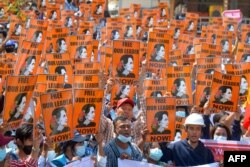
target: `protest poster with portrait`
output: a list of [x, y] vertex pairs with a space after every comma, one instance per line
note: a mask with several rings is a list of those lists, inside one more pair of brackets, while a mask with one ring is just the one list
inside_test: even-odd
[[10, 18], [10, 22], [8, 34], [10, 37], [10, 39], [17, 41], [19, 41], [19, 38], [21, 34], [22, 29], [24, 29], [24, 25], [25, 27], [24, 23], [22, 23], [21, 19], [16, 15], [11, 15]]
[[241, 35], [242, 39], [241, 37], [241, 42], [246, 44], [250, 44], [250, 25], [248, 24], [242, 24], [241, 27]]
[[197, 73], [196, 80], [197, 80], [196, 84], [195, 101], [195, 105], [196, 105], [199, 112], [201, 112], [205, 104], [209, 99], [210, 98], [211, 90], [213, 75], [211, 74]]
[[99, 48], [101, 44], [100, 44], [99, 40], [93, 40], [92, 44], [93, 44], [92, 48], [93, 47], [90, 60], [91, 62], [95, 62], [98, 61], [98, 53], [100, 50], [100, 48]]
[[73, 138], [73, 128], [74, 130], [73, 123], [73, 94], [72, 90], [66, 90], [64, 91], [53, 92], [44, 94], [43, 93], [40, 97], [42, 112], [43, 116], [43, 120], [45, 128], [45, 133], [46, 137], [50, 138], [52, 143], [57, 143], [70, 140]]
[[167, 65], [172, 66], [182, 65], [183, 64], [183, 60], [181, 59], [183, 59], [183, 55], [181, 50], [173, 50], [169, 52], [169, 64]]
[[82, 63], [76, 63], [74, 67], [75, 68], [74, 71], [75, 69], [74, 73], [78, 75], [97, 75], [99, 74], [101, 69], [100, 68], [101, 66], [99, 62], [85, 62], [84, 64]]
[[131, 9], [133, 13], [133, 17], [136, 19], [140, 18], [141, 14], [140, 13], [141, 8], [141, 4], [137, 4], [131, 3], [130, 5], [130, 9]]
[[133, 17], [133, 13], [132, 8], [120, 8], [119, 11], [119, 16], [124, 18], [128, 20], [132, 18]]
[[209, 103], [209, 107], [212, 108], [216, 109], [217, 113], [218, 112], [222, 110], [228, 111], [235, 112], [237, 111], [239, 94], [240, 85], [240, 81], [241, 77], [240, 76], [225, 74], [215, 71], [213, 77], [212, 83], [211, 92]]
[[37, 76], [14, 76], [8, 75], [6, 79], [5, 99], [3, 113], [3, 122], [8, 123], [12, 130], [18, 128], [29, 106], [33, 91], [37, 80]]
[[231, 57], [232, 51], [233, 37], [233, 33], [229, 31], [216, 31], [217, 35], [216, 44], [221, 45], [222, 49], [222, 54], [223, 58], [233, 58]]
[[85, 89], [75, 89], [74, 92], [74, 115], [73, 126], [79, 133], [84, 134], [94, 134], [98, 133], [99, 129], [100, 118], [101, 116], [102, 106], [104, 94], [104, 90], [98, 89], [91, 89], [93, 90]]
[[185, 22], [186, 20], [185, 29], [185, 33], [190, 35], [195, 36], [197, 32], [198, 24], [199, 14], [195, 13], [193, 13], [187, 12], [186, 15]]
[[176, 106], [188, 106], [193, 104], [192, 96], [191, 81], [191, 75], [190, 66], [177, 66], [173, 67], [169, 66], [171, 67], [167, 67], [167, 71], [168, 71], [167, 75], [168, 87], [168, 92], [171, 92], [172, 96], [175, 96], [176, 98]]
[[146, 61], [147, 56], [147, 52], [148, 46], [147, 42], [142, 42], [141, 40], [140, 45], [140, 51], [139, 62], [140, 64], [139, 65], [140, 69], [142, 67], [142, 63], [145, 59]]
[[220, 57], [222, 54], [222, 46], [220, 45], [215, 45], [207, 43], [202, 43], [201, 46], [200, 58], [213, 57]]
[[[61, 20], [48, 20], [48, 30], [51, 30], [53, 28], [60, 28], [64, 26], [63, 21]], [[49, 32], [47, 35], [47, 38], [49, 34], [51, 37], [51, 35]]]
[[65, 89], [70, 88], [72, 88], [73, 76], [73, 71], [70, 59], [68, 53], [61, 53], [63, 54], [58, 53], [54, 53], [52, 54], [47, 54], [45, 55], [46, 57], [48, 68], [50, 74], [55, 74], [64, 75], [64, 87]]
[[8, 22], [8, 13], [6, 12], [8, 8], [7, 4], [5, 3], [0, 2], [0, 23], [4, 23]]
[[122, 33], [123, 34], [124, 34], [123, 27], [123, 23], [122, 23], [124, 19], [120, 17], [116, 18], [107, 18], [106, 27], [107, 33], [106, 31], [107, 37], [107, 46], [112, 46], [113, 43], [110, 41], [114, 40], [118, 40], [123, 39]]
[[18, 75], [22, 75], [26, 76], [30, 75], [34, 75], [37, 73], [37, 69], [39, 65], [41, 59], [41, 55], [43, 50], [43, 45], [42, 43], [38, 43], [27, 41], [23, 41], [21, 46], [22, 46], [19, 50], [19, 56], [15, 69], [15, 74]]
[[162, 33], [150, 32], [149, 35], [148, 43], [148, 47], [147, 54], [148, 52], [147, 59], [147, 68], [150, 72], [157, 73], [158, 70], [164, 69], [167, 67], [167, 63], [169, 59], [169, 54], [168, 52], [172, 46], [172, 43], [173, 41], [170, 35], [166, 33]]
[[73, 86], [74, 89], [95, 89], [99, 88], [100, 84], [99, 85], [100, 79], [99, 75], [74, 75], [73, 78], [74, 83]]
[[174, 140], [175, 126], [176, 115], [175, 110], [176, 99], [173, 97], [159, 97], [157, 98], [146, 98], [146, 121], [147, 129], [149, 130], [149, 134], [147, 135], [146, 140], [148, 142], [165, 142], [172, 141]]
[[122, 84], [118, 82], [117, 82], [112, 89], [111, 94], [111, 101], [110, 99], [112, 106], [117, 106], [117, 102], [121, 99], [126, 98], [134, 99], [135, 91], [135, 87], [133, 85], [127, 84]]
[[47, 84], [47, 88], [46, 91], [48, 92], [61, 90], [65, 89], [64, 88], [65, 83], [64, 85], [65, 76], [64, 75], [52, 74], [39, 74], [37, 79], [37, 83], [45, 83]]
[[68, 47], [70, 46], [69, 29], [67, 28], [52, 28], [50, 31], [49, 35], [48, 33], [47, 36], [45, 46], [47, 54], [48, 53], [64, 53], [69, 52], [70, 48]]
[[153, 9], [142, 9], [142, 26], [148, 28], [152, 28], [156, 25], [157, 21], [157, 20], [159, 13], [157, 8]]
[[122, 41], [118, 40], [120, 41], [113, 41], [113, 46], [112, 65], [112, 75], [118, 79], [123, 84], [133, 84], [134, 80], [138, 80], [139, 70], [139, 60], [140, 46], [140, 42], [134, 41]]
[[93, 17], [97, 20], [103, 18], [104, 16], [104, 11], [106, 7], [106, 3], [105, 5], [106, 1], [104, 0], [93, 0], [91, 4], [92, 8], [92, 17]]
[[46, 12], [46, 18], [47, 18], [51, 20], [61, 20], [61, 15], [60, 4], [47, 3]]
[[75, 22], [75, 18], [74, 11], [72, 10], [62, 10], [61, 13], [61, 20], [63, 20], [64, 26], [68, 28], [70, 28], [71, 32], [73, 32], [75, 27], [75, 23], [73, 22]]
[[26, 39], [27, 40], [38, 43], [44, 43], [46, 38], [47, 33], [48, 21], [46, 20], [39, 20], [31, 19], [30, 24], [30, 26], [27, 32]]
[[148, 80], [144, 80], [144, 92], [146, 97], [163, 97], [167, 90], [167, 80], [160, 80], [146, 79]]
[[0, 62], [13, 63], [15, 64], [18, 58], [18, 57], [15, 53], [11, 52], [13, 53], [2, 53], [2, 55], [0, 55]]
[[92, 36], [90, 35], [71, 35], [70, 38], [70, 58], [73, 59], [86, 59], [90, 60], [91, 54], [93, 49], [92, 42]]
[[109, 75], [112, 73], [112, 62], [113, 48], [109, 47], [106, 47], [105, 62], [105, 66], [104, 70], [105, 68], [104, 72]]
[[222, 65], [222, 58], [220, 57], [208, 57], [206, 58], [198, 58], [197, 61], [197, 71], [198, 73], [202, 73], [213, 74], [215, 70], [216, 71], [221, 72], [222, 70], [221, 63]]
[[176, 40], [184, 33], [185, 27], [185, 21], [183, 20], [171, 20], [170, 24], [170, 28], [173, 29], [174, 29], [174, 40]]
[[124, 39], [130, 39], [128, 40], [135, 39], [136, 39], [136, 20], [133, 18], [132, 18], [128, 20], [126, 18], [124, 21], [123, 27], [124, 31], [123, 29], [124, 34], [122, 34], [124, 37]]
[[187, 138], [187, 134], [185, 130], [185, 125], [184, 127], [185, 119], [187, 118], [181, 117], [176, 116], [175, 129], [176, 127], [174, 139], [175, 142], [178, 141], [182, 140]]
[[157, 15], [161, 16], [158, 18], [161, 20], [168, 20], [169, 18], [169, 4], [166, 2], [158, 2], [159, 14]]
[[1, 62], [0, 60], [0, 92], [3, 92], [4, 88], [5, 90], [6, 77], [9, 75], [14, 74], [14, 72], [15, 64], [11, 63]]
[[88, 35], [92, 35], [94, 32], [94, 24], [96, 24], [92, 21], [80, 21], [77, 31], [78, 36], [79, 34]]
[[237, 49], [236, 56], [235, 55], [236, 62], [250, 62], [250, 45], [248, 44], [242, 43], [244, 42], [239, 42], [238, 45]]
[[223, 25], [226, 29], [225, 30], [232, 32], [233, 32], [234, 38], [237, 34], [238, 26], [238, 19], [234, 18], [225, 17], [221, 17], [223, 18]]

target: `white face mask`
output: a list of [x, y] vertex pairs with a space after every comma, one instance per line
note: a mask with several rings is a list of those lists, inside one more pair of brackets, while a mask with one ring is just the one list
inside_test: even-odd
[[130, 137], [126, 137], [120, 134], [119, 134], [117, 138], [122, 142], [125, 143], [131, 142], [132, 138], [130, 135]]
[[6, 156], [7, 152], [6, 153], [6, 148], [4, 147], [2, 148], [0, 148], [0, 162], [4, 160]]
[[220, 136], [214, 135], [214, 140], [219, 141], [226, 141], [227, 139], [228, 138], [224, 136]]
[[157, 161], [159, 161], [163, 155], [162, 150], [158, 148], [153, 148], [155, 149], [150, 149], [150, 153], [149, 157], [154, 160]]
[[76, 149], [76, 155], [80, 157], [82, 157], [86, 154], [85, 153], [86, 148], [84, 144], [81, 146], [77, 146]]

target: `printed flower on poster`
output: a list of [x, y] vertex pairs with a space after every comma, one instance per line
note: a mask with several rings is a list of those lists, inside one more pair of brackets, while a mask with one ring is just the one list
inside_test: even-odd
[[176, 93], [177, 89], [176, 85], [174, 84], [171, 89], [171, 93], [174, 94]]
[[222, 91], [220, 90], [218, 90], [215, 95], [215, 98], [220, 98], [222, 93]]
[[157, 118], [155, 118], [152, 125], [151, 126], [151, 127], [153, 131], [157, 131], [159, 124], [158, 126], [158, 122]]
[[83, 121], [83, 119], [85, 116], [85, 112], [81, 111], [78, 118], [79, 121]]

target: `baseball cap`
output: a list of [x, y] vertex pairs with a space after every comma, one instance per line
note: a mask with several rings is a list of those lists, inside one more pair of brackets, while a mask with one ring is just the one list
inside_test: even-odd
[[121, 107], [123, 104], [128, 103], [129, 103], [133, 108], [135, 104], [134, 104], [133, 100], [132, 100], [129, 98], [122, 98], [124, 99], [120, 99], [117, 103], [117, 108]]
[[87, 135], [82, 135], [77, 131], [75, 129], [74, 134], [74, 139], [73, 137], [72, 141], [79, 142], [79, 143], [85, 141], [89, 140], [89, 136]]

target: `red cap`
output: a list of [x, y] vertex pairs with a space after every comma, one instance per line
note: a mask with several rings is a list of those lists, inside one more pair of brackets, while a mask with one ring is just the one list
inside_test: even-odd
[[122, 98], [124, 99], [120, 99], [117, 103], [117, 108], [121, 107], [123, 104], [128, 103], [129, 103], [133, 108], [135, 104], [134, 103], [130, 98]]
[[4, 135], [0, 133], [0, 147], [6, 145], [12, 140], [13, 140], [13, 137], [4, 136]]

